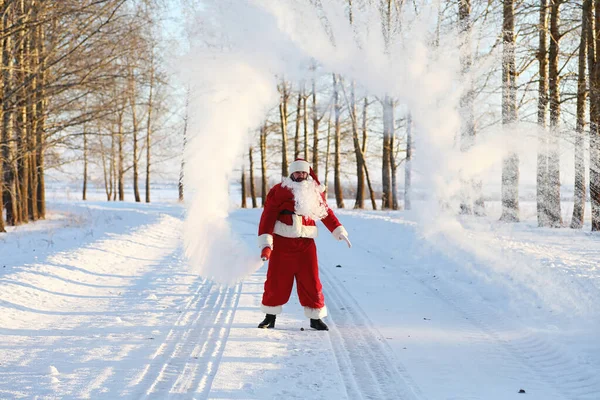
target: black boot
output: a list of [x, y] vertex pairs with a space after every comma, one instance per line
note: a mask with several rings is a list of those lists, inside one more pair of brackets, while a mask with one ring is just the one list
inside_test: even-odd
[[264, 320], [258, 325], [258, 328], [266, 329], [269, 328], [274, 328], [275, 325], [276, 315], [270, 314], [266, 314], [266, 316]]
[[310, 319], [310, 327], [316, 330], [320, 330], [319, 331], [323, 330], [328, 331], [329, 329], [327, 325], [320, 319]]

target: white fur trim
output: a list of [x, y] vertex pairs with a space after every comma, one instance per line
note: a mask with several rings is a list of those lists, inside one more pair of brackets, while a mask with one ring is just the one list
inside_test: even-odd
[[336, 240], [342, 240], [342, 235], [348, 237], [348, 233], [345, 228], [341, 225], [340, 224], [332, 233], [332, 234]]
[[276, 221], [274, 229], [274, 233], [284, 237], [291, 238], [316, 238], [318, 234], [318, 230], [316, 226], [307, 226], [303, 225], [301, 216], [294, 214], [292, 217], [293, 225], [288, 225], [280, 221]]
[[310, 173], [310, 165], [307, 161], [301, 160], [297, 160], [292, 162], [289, 166], [289, 173], [291, 174], [294, 172], [303, 172]]
[[270, 234], [263, 234], [259, 236], [258, 237], [258, 246], [261, 250], [262, 249], [266, 247], [270, 247], [272, 251], [273, 247], [273, 236]]
[[307, 307], [304, 307], [304, 312], [306, 317], [312, 319], [319, 319], [323, 318], [327, 316], [327, 309], [325, 305], [324, 307], [319, 309]]
[[261, 311], [267, 314], [277, 315], [282, 313], [282, 306], [268, 306], [261, 304]]

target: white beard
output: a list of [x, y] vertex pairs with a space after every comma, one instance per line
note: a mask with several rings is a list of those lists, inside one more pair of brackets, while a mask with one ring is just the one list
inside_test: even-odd
[[295, 202], [295, 214], [302, 216], [307, 217], [316, 221], [322, 219], [328, 215], [328, 208], [322, 197], [322, 192], [321, 187], [311, 180], [305, 180], [300, 182], [296, 182], [289, 178], [283, 178], [282, 186], [291, 189]]

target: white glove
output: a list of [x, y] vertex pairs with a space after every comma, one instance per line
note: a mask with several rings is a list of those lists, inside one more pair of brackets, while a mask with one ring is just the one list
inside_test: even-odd
[[342, 240], [346, 242], [349, 248], [351, 248], [351, 243], [348, 238], [348, 233], [343, 226], [339, 225], [332, 233], [335, 239], [339, 241], [343, 241]]

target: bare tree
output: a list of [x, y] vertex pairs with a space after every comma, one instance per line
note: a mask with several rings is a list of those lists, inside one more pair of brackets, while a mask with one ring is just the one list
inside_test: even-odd
[[241, 186], [241, 208], [247, 208], [247, 191], [246, 178], [245, 169], [244, 165], [242, 165], [241, 170], [241, 178], [240, 182]]
[[548, 189], [548, 139], [546, 129], [546, 122], [548, 110], [548, 47], [547, 43], [548, 29], [548, 0], [540, 0], [539, 27], [539, 47], [538, 51], [539, 75], [538, 98], [538, 124], [540, 128], [538, 139], [537, 172], [537, 214], [538, 226], [542, 227], [549, 226], [550, 219], [548, 213], [546, 200]]
[[584, 2], [582, 13], [581, 37], [580, 41], [578, 61], [578, 82], [577, 86], [576, 131], [574, 155], [575, 172], [574, 189], [574, 199], [573, 212], [570, 226], [573, 229], [580, 229], [583, 227], [586, 197], [585, 166], [584, 148], [585, 136], [585, 110], [587, 94], [586, 63], [587, 52], [588, 30], [587, 26], [588, 22], [589, 6], [589, 2]]
[[548, 145], [548, 173], [546, 207], [549, 219], [549, 223], [551, 227], [562, 227], [562, 221], [560, 199], [560, 157], [559, 140], [560, 96], [559, 57], [560, 43], [561, 35], [559, 31], [560, 17], [560, 7], [563, 0], [550, 0], [550, 33], [549, 56], [549, 91], [550, 95], [549, 99], [550, 115], [550, 133]]
[[392, 166], [392, 137], [394, 133], [393, 112], [393, 101], [389, 96], [385, 96], [382, 104], [383, 108], [383, 136], [382, 171], [382, 209], [390, 209], [393, 207], [392, 200], [392, 178], [391, 174]]
[[317, 103], [316, 82], [314, 78], [312, 80], [312, 111], [313, 133], [312, 156], [312, 165], [314, 173], [318, 176], [319, 172], [319, 153], [318, 149], [319, 143], [319, 130], [320, 118], [318, 114]]
[[299, 158], [300, 154], [300, 131], [301, 121], [302, 99], [302, 93], [303, 92], [299, 91], [297, 100], [296, 115], [295, 127], [294, 146], [294, 159]]
[[343, 189], [341, 183], [341, 160], [340, 156], [341, 148], [341, 105], [339, 97], [340, 91], [339, 87], [341, 83], [339, 78], [334, 72], [333, 76], [334, 98], [335, 125], [335, 134], [334, 145], [335, 149], [334, 162], [334, 187], [336, 202], [338, 208], [344, 208], [343, 193]]
[[254, 147], [250, 146], [249, 151], [249, 171], [250, 189], [250, 193], [251, 197], [252, 205], [253, 208], [257, 208], [257, 202], [255, 186], [254, 177], [254, 171], [253, 152], [253, 148]]
[[86, 129], [86, 125], [84, 124], [82, 133], [83, 137], [83, 181], [82, 196], [82, 200], [87, 200], [88, 173], [88, 137]]
[[599, 130], [600, 124], [600, 59], [599, 55], [600, 41], [600, 0], [585, 0], [584, 4], [584, 8], [588, 13], [588, 19], [586, 25], [588, 33], [588, 59], [590, 82], [590, 147], [589, 151], [590, 163], [589, 170], [592, 231], [600, 231], [600, 134]]
[[406, 160], [405, 161], [405, 180], [404, 203], [404, 210], [412, 210], [412, 155], [413, 141], [412, 126], [413, 128], [412, 119], [412, 115], [409, 111], [407, 118]]
[[[460, 101], [461, 125], [460, 149], [464, 152], [468, 151], [474, 146], [476, 132], [475, 127], [474, 112], [473, 108], [474, 104], [474, 93], [472, 80], [470, 76], [472, 64], [472, 41], [471, 4], [471, 0], [460, 0], [458, 5], [459, 29], [461, 36], [460, 53], [461, 73], [467, 86], [462, 94]], [[463, 179], [462, 185], [463, 185], [460, 208], [461, 214], [473, 214], [472, 196], [473, 184], [473, 179]]]
[[289, 94], [285, 80], [282, 81], [279, 87], [282, 96], [279, 108], [280, 121], [282, 140], [281, 149], [282, 157], [282, 167], [281, 165], [282, 176], [286, 177], [289, 175], [288, 170], [287, 145], [287, 123], [288, 119], [287, 108], [287, 103], [289, 98]]
[[133, 149], [132, 156], [133, 178], [133, 182], [134, 198], [136, 202], [140, 202], [141, 200], [139, 188], [139, 161], [138, 156], [139, 148], [138, 144], [139, 126], [137, 103], [137, 87], [135, 66], [131, 65], [129, 73], [129, 100], [131, 113], [132, 133], [132, 141]]
[[184, 202], [184, 181], [185, 159], [185, 155], [187, 144], [187, 134], [189, 114], [189, 99], [190, 93], [189, 88], [186, 93], [185, 112], [184, 118], [183, 133], [183, 150], [181, 160], [179, 179], [178, 188], [178, 198], [180, 202]]
[[153, 99], [155, 80], [154, 50], [155, 49], [150, 49], [150, 55], [151, 59], [150, 64], [150, 78], [147, 111], [146, 136], [146, 168], [145, 191], [145, 202], [150, 204], [150, 189], [151, 191], [150, 182], [151, 164], [152, 126], [153, 106], [154, 108]]
[[267, 173], [267, 160], [266, 162], [267, 154], [267, 122], [265, 121], [260, 131], [260, 144], [261, 166], [261, 204], [263, 207], [266, 201], [266, 197], [268, 192]]
[[[14, 106], [11, 98], [4, 98], [2, 102], [2, 128], [0, 140], [3, 144], [3, 158], [4, 186], [3, 199], [5, 206], [6, 216], [6, 220], [9, 225], [16, 225], [20, 223], [18, 205], [18, 199], [17, 192], [18, 188], [17, 181], [18, 176], [17, 171], [15, 142], [16, 144], [14, 125]], [[2, 68], [3, 72], [2, 77], [3, 83], [2, 88], [4, 93], [13, 91], [14, 77], [14, 69], [13, 40], [12, 35], [4, 35], [2, 47]], [[13, 8], [5, 0], [2, 18], [3, 32], [7, 30], [12, 26]]]
[[[360, 143], [358, 121], [356, 110], [356, 104], [354, 87], [355, 83], [352, 81], [351, 90], [351, 96], [349, 101], [342, 81], [342, 86], [346, 102], [350, 109], [350, 116], [352, 125], [353, 141], [355, 152], [357, 168], [357, 172], [363, 176], [362, 188], [359, 181], [357, 185], [357, 196], [354, 208], [356, 209], [360, 209], [364, 208], [364, 177], [366, 177], [367, 184], [371, 195], [372, 207], [375, 211], [377, 209], [373, 190], [364, 153], [366, 149], [366, 115], [367, 101], [365, 101], [363, 112], [363, 144], [362, 149]], [[359, 195], [359, 191], [362, 191], [362, 196]]]
[[[503, 35], [502, 110], [502, 122], [505, 127], [509, 127], [516, 122], [517, 118], [516, 93], [517, 89], [516, 81], [515, 54], [514, 14], [514, 0], [505, 0], [503, 4]], [[512, 151], [503, 159], [502, 180], [502, 210], [501, 221], [510, 222], [515, 222], [519, 221], [519, 155]]]

